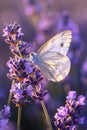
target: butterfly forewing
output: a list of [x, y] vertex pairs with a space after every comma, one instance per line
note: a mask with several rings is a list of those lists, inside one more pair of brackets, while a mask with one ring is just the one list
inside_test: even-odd
[[45, 54], [51, 51], [54, 52], [62, 53], [60, 54], [66, 55], [69, 49], [70, 44], [72, 36], [72, 34], [70, 30], [66, 30], [68, 31], [64, 31], [56, 35], [48, 41], [39, 49], [37, 53], [41, 55], [47, 55]]

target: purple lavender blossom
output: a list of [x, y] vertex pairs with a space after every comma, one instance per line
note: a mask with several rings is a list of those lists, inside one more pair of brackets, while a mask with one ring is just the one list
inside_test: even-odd
[[[10, 90], [13, 94], [13, 102], [17, 105], [15, 106], [19, 107], [27, 103], [28, 101], [29, 96], [34, 99], [43, 100], [44, 96], [46, 95], [47, 91], [43, 89], [42, 85], [41, 87], [41, 82], [43, 79], [43, 77], [40, 70], [30, 61], [26, 59], [28, 58], [25, 57], [29, 56], [30, 50], [30, 44], [26, 42], [21, 41], [21, 36], [24, 34], [21, 31], [21, 27], [14, 22], [8, 24], [4, 30], [4, 35], [2, 35], [7, 37], [6, 42], [10, 44], [10, 49], [13, 54], [16, 57], [14, 58], [10, 58], [10, 59], [7, 63], [8, 68], [9, 66], [9, 73], [7, 75], [10, 79], [15, 80], [16, 83], [13, 85], [11, 90]], [[20, 81], [21, 83], [21, 88], [20, 85]]]
[[[28, 98], [29, 98], [29, 96], [31, 96], [32, 95], [32, 90], [33, 89], [32, 86], [29, 85], [28, 86], [26, 84], [22, 83], [22, 84], [20, 84], [20, 82], [16, 83], [12, 86], [12, 89], [10, 90], [13, 93], [13, 103], [16, 104], [16, 107], [19, 107], [24, 105], [28, 103], [29, 103]], [[22, 85], [22, 86], [21, 85]]]
[[22, 28], [21, 30], [20, 24], [19, 26], [16, 22], [11, 22], [10, 24], [6, 24], [6, 26], [4, 30], [3, 31], [4, 34], [2, 35], [6, 37], [6, 40], [5, 40], [8, 44], [13, 45], [18, 44], [20, 40], [23, 35], [22, 30], [21, 32]]
[[23, 105], [27, 103], [28, 102], [27, 100], [29, 96], [33, 98], [34, 99], [42, 100], [46, 94], [48, 92], [42, 89], [44, 88], [40, 87], [41, 82], [43, 79], [42, 75], [39, 69], [38, 68], [33, 66], [29, 61], [27, 62], [28, 61], [24, 58], [13, 58], [15, 59], [10, 59], [8, 63], [6, 64], [8, 65], [10, 69], [8, 75], [8, 77], [15, 80], [16, 81], [21, 81], [21, 86], [23, 87], [20, 87], [20, 83], [15, 83], [12, 87], [11, 91], [13, 94], [13, 99], [14, 97], [13, 101], [16, 105], [17, 106]]
[[43, 79], [43, 77], [40, 70], [35, 67], [35, 69], [32, 74], [29, 74], [28, 77], [24, 79], [24, 82], [27, 84], [29, 84], [33, 86], [34, 87], [38, 85], [39, 85], [39, 84]]
[[76, 98], [77, 94], [76, 91], [71, 91], [67, 94], [69, 95], [65, 98], [70, 100], [71, 98], [71, 100]]
[[81, 94], [78, 98], [78, 100], [77, 100], [79, 105], [85, 105], [85, 97], [82, 95]]
[[17, 107], [23, 106], [24, 105], [28, 103], [29, 103], [29, 99], [28, 101], [29, 97], [30, 97], [34, 99], [35, 100], [39, 100], [39, 101], [43, 100], [45, 95], [47, 94], [47, 90], [44, 90], [42, 85], [41, 87], [41, 83], [37, 85], [33, 84], [33, 86], [29, 83], [31, 82], [21, 82], [21, 85], [20, 82], [19, 82], [17, 83], [16, 83], [13, 85], [11, 90], [10, 90], [13, 94], [13, 103], [16, 104]]
[[32, 92], [32, 96], [31, 97], [36, 100], [40, 101], [44, 99], [44, 97], [47, 93], [47, 90], [44, 90], [42, 86], [41, 85], [41, 84], [37, 86], [34, 87], [36, 88], [33, 88]]
[[0, 130], [5, 130], [8, 126], [9, 120], [10, 114], [11, 116], [10, 107], [5, 105], [4, 107], [0, 112]]
[[43, 88], [42, 83], [43, 77], [39, 69], [35, 68], [35, 70], [32, 74], [28, 75], [28, 77], [24, 79], [24, 81], [23, 82], [28, 85], [29, 84], [33, 87], [31, 97], [32, 98], [35, 100], [36, 100], [40, 101], [44, 99], [44, 97], [47, 93], [47, 90], [44, 90], [44, 86]]
[[25, 57], [29, 55], [31, 48], [30, 47], [30, 43], [25, 42], [21, 40], [22, 35], [23, 35], [21, 26], [15, 22], [11, 22], [10, 24], [6, 24], [6, 26], [4, 30], [3, 29], [4, 34], [2, 35], [6, 37], [6, 40], [5, 41], [11, 46], [9, 46], [11, 51], [13, 54], [14, 55], [18, 57], [20, 57], [20, 55], [23, 57]]
[[78, 94], [74, 91], [70, 91], [68, 94], [68, 96], [66, 98], [66, 105], [64, 107], [60, 107], [60, 108], [56, 110], [59, 111], [55, 114], [54, 119], [55, 117], [55, 121], [54, 123], [57, 128], [61, 130], [77, 130], [78, 124], [80, 124], [82, 116], [81, 118], [80, 115], [81, 111], [82, 113], [83, 107], [85, 104], [85, 97], [82, 95], [80, 95], [76, 100], [76, 95]]
[[[30, 43], [25, 42], [21, 41], [19, 45], [18, 43], [18, 46], [10, 46], [10, 49], [12, 53], [18, 56], [20, 56], [20, 54], [21, 53], [22, 56], [25, 57], [29, 56], [31, 50], [30, 45]], [[18, 52], [20, 51], [20, 53]]]
[[29, 74], [33, 73], [34, 69], [34, 65], [33, 67], [32, 63], [30, 63], [24, 58], [19, 58], [15, 57], [17, 58], [11, 58], [7, 63], [7, 64], [10, 69], [8, 74], [6, 75], [10, 78], [16, 80], [22, 80], [28, 76]]

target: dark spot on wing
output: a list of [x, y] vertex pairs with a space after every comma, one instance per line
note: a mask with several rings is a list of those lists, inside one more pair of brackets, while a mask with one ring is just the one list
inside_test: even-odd
[[61, 43], [60, 46], [63, 47], [64, 45], [64, 43]]

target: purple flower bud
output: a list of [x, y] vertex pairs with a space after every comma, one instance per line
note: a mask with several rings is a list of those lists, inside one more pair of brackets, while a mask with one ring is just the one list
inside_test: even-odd
[[64, 118], [67, 116], [67, 111], [69, 110], [65, 107], [59, 107], [61, 108], [57, 109], [58, 113], [58, 116]]
[[20, 26], [21, 25], [19, 25], [15, 22], [11, 22], [10, 24], [6, 24], [6, 26], [4, 30], [3, 31], [4, 35], [3, 33], [3, 36], [7, 37], [6, 40], [6, 42], [12, 45], [17, 44], [23, 35], [24, 34], [20, 31], [22, 30]]
[[79, 105], [85, 105], [85, 96], [81, 95], [77, 98], [79, 99], [77, 100]]
[[69, 100], [75, 99], [77, 95], [76, 91], [71, 91], [67, 94], [69, 95], [65, 98]]

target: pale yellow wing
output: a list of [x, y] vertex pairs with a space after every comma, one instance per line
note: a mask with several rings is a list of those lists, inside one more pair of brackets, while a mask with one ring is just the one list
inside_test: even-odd
[[42, 56], [40, 60], [41, 61], [37, 63], [37, 64], [46, 78], [49, 80], [56, 82], [63, 80], [68, 74], [70, 70], [70, 61], [67, 56], [65, 56], [59, 53], [53, 52], [55, 53], [49, 53], [47, 54], [47, 58], [45, 58]]
[[48, 41], [43, 45], [42, 46], [38, 51], [37, 54], [41, 54], [39, 55], [43, 56], [50, 52], [57, 52], [61, 54], [66, 55], [69, 49], [70, 44], [72, 36], [72, 34], [70, 30], [65, 30], [67, 31], [64, 31], [56, 35]]

